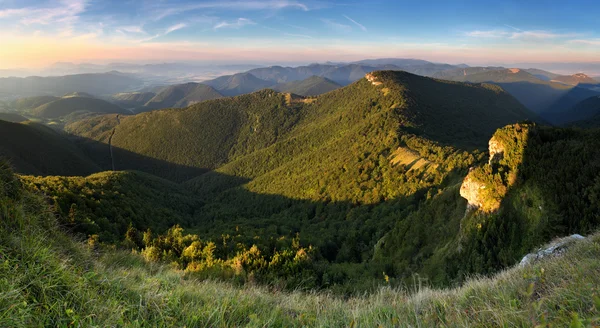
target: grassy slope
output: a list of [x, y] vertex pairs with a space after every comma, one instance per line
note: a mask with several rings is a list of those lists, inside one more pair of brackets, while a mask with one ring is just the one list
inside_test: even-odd
[[20, 173], [44, 175], [86, 175], [100, 171], [99, 167], [90, 160], [76, 147], [67, 139], [53, 130], [43, 125], [31, 122], [15, 123], [0, 121], [0, 154], [10, 160]]
[[66, 97], [45, 104], [38, 107], [33, 110], [33, 115], [44, 118], [55, 118], [68, 115], [77, 111], [85, 111], [99, 113], [115, 113], [126, 114], [127, 112], [123, 109], [106, 101], [98, 99], [86, 97]]
[[144, 262], [139, 256], [111, 250], [98, 251], [93, 248], [74, 241], [59, 228], [40, 198], [27, 192], [22, 192], [5, 166], [0, 166], [0, 257], [0, 326], [203, 326], [207, 327], [222, 326], [408, 326], [532, 326], [540, 324], [575, 327], [598, 324], [600, 301], [597, 288], [600, 283], [600, 236], [595, 235], [573, 246], [561, 258], [552, 258], [526, 268], [513, 268], [489, 278], [470, 280], [461, 287], [449, 290], [433, 290], [416, 286], [419, 291], [411, 293], [385, 287], [372, 294], [344, 299], [322, 293], [284, 292], [253, 286], [237, 287], [230, 284], [210, 281], [196, 281], [192, 276], [158, 265]]

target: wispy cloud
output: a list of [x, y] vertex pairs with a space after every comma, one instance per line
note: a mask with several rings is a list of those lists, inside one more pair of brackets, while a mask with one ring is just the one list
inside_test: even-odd
[[20, 23], [27, 25], [36, 24], [48, 25], [54, 23], [71, 23], [78, 18], [78, 15], [85, 11], [87, 0], [63, 0], [58, 2], [55, 6], [45, 7], [30, 7], [0, 10], [0, 18], [18, 18]]
[[510, 36], [511, 33], [505, 31], [499, 30], [486, 30], [488, 31], [474, 30], [476, 31], [471, 31], [466, 33], [465, 32], [466, 36], [478, 38], [497, 38], [506, 37]]
[[171, 5], [167, 8], [161, 5], [157, 6], [157, 15], [153, 18], [157, 21], [169, 16], [175, 15], [195, 10], [206, 9], [218, 9], [234, 11], [246, 11], [269, 10], [295, 9], [305, 11], [309, 11], [309, 7], [306, 5], [297, 1], [285, 0], [267, 0], [263, 1], [212, 1], [200, 3], [183, 5], [178, 7], [174, 7]]
[[570, 33], [556, 33], [548, 31], [538, 30], [531, 30], [531, 31], [519, 29], [515, 27], [508, 26], [515, 31], [499, 30], [500, 29], [491, 30], [478, 30], [465, 33], [465, 36], [477, 38], [503, 38], [513, 40], [532, 42], [537, 42], [560, 39], [570, 38], [578, 36], [578, 34]]
[[16, 8], [0, 10], [0, 19], [15, 19], [19, 23], [26, 26], [35, 25], [51, 25], [53, 29], [59, 30], [59, 36], [70, 36], [74, 34], [74, 25], [79, 19], [79, 15], [86, 11], [87, 0], [62, 0], [51, 6], [43, 6]]
[[348, 20], [356, 25], [362, 30], [366, 32], [367, 30], [367, 28], [363, 25], [359, 23], [353, 19], [349, 17], [346, 15], [341, 15], [344, 17]]
[[173, 32], [184, 28], [188, 26], [187, 24], [183, 23], [178, 23], [180, 24], [173, 25], [169, 27], [162, 32], [148, 38], [140, 39], [142, 40], [137, 40], [137, 42], [141, 43], [150, 41], [160, 37], [165, 36]]
[[348, 25], [342, 24], [329, 19], [321, 19], [322, 22], [331, 29], [341, 32], [348, 32], [352, 31], [352, 27]]
[[137, 34], [144, 34], [146, 33], [143, 28], [143, 26], [139, 25], [141, 26], [123, 26], [116, 29], [118, 31]]
[[517, 31], [523, 31], [523, 30], [516, 27], [512, 26], [508, 24], [505, 24], [503, 25]]
[[308, 39], [313, 39], [313, 37], [308, 35], [300, 34], [288, 33], [284, 33], [284, 35], [292, 37], [296, 37]]
[[245, 18], [239, 18], [235, 21], [230, 22], [226, 21], [223, 21], [217, 24], [212, 28], [216, 30], [224, 28], [231, 28], [238, 29], [244, 26], [251, 25], [255, 25], [256, 23], [249, 19]]

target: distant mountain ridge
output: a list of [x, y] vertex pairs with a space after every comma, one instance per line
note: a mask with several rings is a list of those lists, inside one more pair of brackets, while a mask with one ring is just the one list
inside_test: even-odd
[[575, 86], [579, 84], [600, 84], [600, 82], [594, 79], [583, 73], [578, 73], [568, 76], [557, 76], [552, 79], [552, 81], [554, 81], [570, 85], [574, 85]]
[[147, 101], [144, 105], [145, 108], [154, 109], [176, 107], [186, 107], [195, 103], [207, 100], [217, 99], [222, 97], [221, 93], [220, 93], [210, 86], [197, 83], [185, 83], [187, 84], [175, 85], [163, 89]]
[[[568, 111], [579, 102], [595, 95], [600, 95], [600, 90], [595, 90], [584, 84], [570, 85], [552, 79], [560, 79], [560, 75], [536, 69], [528, 69], [492, 67], [472, 67], [462, 70], [458, 69], [438, 73], [436, 77], [457, 81], [480, 83], [493, 83], [499, 85], [513, 96], [529, 109], [541, 115], [541, 117], [554, 124], [562, 124], [569, 120]], [[580, 75], [578, 79], [590, 81]]]
[[115, 72], [107, 73], [70, 75], [54, 77], [37, 77], [35, 76], [23, 78], [0, 78], [0, 96], [11, 96], [15, 98], [19, 96], [23, 97], [44, 95], [59, 96], [76, 91], [83, 92], [98, 96], [112, 94], [126, 90], [132, 90], [141, 86], [143, 81], [128, 75]]

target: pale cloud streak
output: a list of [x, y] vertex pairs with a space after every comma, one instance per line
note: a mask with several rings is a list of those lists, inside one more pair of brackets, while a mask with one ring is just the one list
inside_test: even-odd
[[155, 39], [161, 37], [165, 36], [173, 32], [184, 28], [188, 26], [187, 24], [183, 23], [178, 23], [180, 24], [173, 25], [169, 27], [162, 32], [148, 38], [140, 39], [142, 40], [138, 40], [135, 42], [142, 43], [147, 42]]
[[250, 25], [255, 25], [256, 23], [249, 19], [245, 18], [239, 18], [235, 21], [231, 22], [223, 21], [217, 24], [212, 28], [216, 30], [224, 28], [231, 28], [238, 29], [245, 26]]
[[353, 19], [349, 17], [346, 15], [341, 15], [344, 17], [348, 20], [356, 25], [362, 30], [366, 32], [367, 30], [367, 28], [363, 25], [359, 23]]
[[514, 40], [532, 42], [538, 42], [571, 38], [578, 36], [578, 34], [570, 33], [557, 33], [540, 30], [534, 30], [528, 31], [519, 29], [515, 27], [508, 26], [515, 31], [499, 30], [498, 29], [492, 30], [479, 30], [467, 32], [464, 34], [469, 37], [486, 39], [496, 39], [503, 38], [509, 40]]
[[351, 26], [335, 22], [335, 21], [328, 19], [322, 19], [321, 21], [327, 26], [331, 29], [335, 30], [339, 32], [348, 32], [352, 31], [352, 27]]
[[309, 7], [302, 3], [296, 1], [286, 0], [268, 0], [264, 1], [216, 1], [185, 5], [177, 7], [170, 6], [166, 9], [158, 5], [157, 14], [153, 19], [157, 21], [167, 17], [195, 10], [206, 9], [217, 9], [235, 11], [250, 11], [271, 10], [294, 9], [305, 11], [309, 11]]

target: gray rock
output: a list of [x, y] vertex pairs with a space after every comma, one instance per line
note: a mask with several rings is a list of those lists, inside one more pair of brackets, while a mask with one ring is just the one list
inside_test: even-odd
[[552, 243], [546, 248], [540, 248], [537, 252], [528, 254], [522, 259], [519, 265], [520, 267], [524, 267], [540, 260], [541, 259], [551, 256], [558, 256], [564, 253], [568, 246], [578, 240], [586, 239], [584, 237], [578, 234], [573, 234], [573, 235], [559, 239]]

